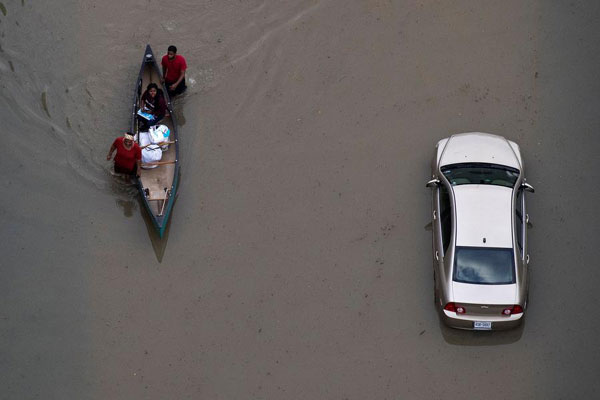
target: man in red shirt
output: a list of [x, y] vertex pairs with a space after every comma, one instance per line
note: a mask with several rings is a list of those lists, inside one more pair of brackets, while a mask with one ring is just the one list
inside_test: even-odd
[[139, 145], [135, 143], [133, 135], [128, 131], [124, 136], [116, 139], [111, 146], [107, 155], [107, 160], [111, 159], [116, 149], [116, 154], [114, 158], [114, 169], [115, 173], [140, 176], [141, 168], [141, 149]]
[[185, 78], [185, 72], [187, 68], [187, 65], [184, 57], [176, 54], [178, 50], [174, 45], [169, 46], [167, 55], [164, 55], [161, 62], [163, 73], [163, 79], [167, 88], [168, 93], [170, 97], [183, 93], [186, 89]]

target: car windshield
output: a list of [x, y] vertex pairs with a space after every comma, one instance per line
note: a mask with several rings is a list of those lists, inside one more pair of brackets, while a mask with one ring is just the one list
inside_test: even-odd
[[470, 247], [456, 247], [455, 259], [454, 281], [466, 283], [481, 284], [510, 284], [515, 283], [515, 274], [513, 249], [509, 248], [492, 248]]
[[453, 186], [467, 184], [486, 184], [503, 186], [513, 188], [519, 176], [519, 170], [509, 167], [495, 164], [481, 163], [463, 163], [459, 164], [452, 164], [441, 167], [442, 172]]

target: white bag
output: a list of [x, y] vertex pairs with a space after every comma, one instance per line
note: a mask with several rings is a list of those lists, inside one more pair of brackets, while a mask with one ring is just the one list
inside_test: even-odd
[[153, 143], [150, 136], [149, 132], [140, 132], [139, 134], [139, 140], [136, 139], [138, 139], [137, 137], [138, 135], [136, 135], [135, 139], [137, 140], [140, 147], [146, 146], [147, 145]]
[[[157, 144], [157, 143], [166, 142], [169, 140], [170, 132], [169, 128], [165, 125], [158, 125], [150, 127], [149, 132], [151, 139], [152, 143]], [[163, 151], [168, 149], [168, 144], [162, 146]]]
[[[156, 145], [152, 144], [142, 149], [142, 163], [150, 163], [160, 161], [162, 157], [162, 151], [160, 147]], [[142, 168], [150, 169], [158, 167], [158, 165], [147, 165]]]

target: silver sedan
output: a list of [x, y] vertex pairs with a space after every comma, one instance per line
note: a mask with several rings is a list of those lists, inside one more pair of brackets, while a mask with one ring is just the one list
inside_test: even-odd
[[534, 191], [533, 187], [526, 182], [520, 150], [517, 144], [502, 137], [484, 133], [475, 132], [458, 134], [441, 140], [437, 143], [432, 163], [432, 178], [426, 185], [432, 189], [432, 215], [434, 282], [434, 300], [443, 321], [453, 328], [480, 330], [508, 329], [520, 324], [526, 312], [529, 286], [528, 271], [527, 223], [529, 219], [526, 208], [525, 193]]

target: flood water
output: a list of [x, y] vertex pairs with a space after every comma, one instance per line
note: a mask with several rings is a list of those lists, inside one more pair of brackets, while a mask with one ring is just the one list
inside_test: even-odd
[[[593, 398], [600, 390], [597, 298], [600, 275], [598, 266], [600, 149], [599, 2], [330, 0], [256, 1], [59, 0], [55, 1], [0, 0], [0, 116], [3, 128], [0, 264], [0, 399], [436, 399], [440, 398], [533, 399]], [[537, 189], [529, 199], [532, 282], [527, 320], [521, 328], [510, 332], [462, 332], [441, 327], [432, 303], [432, 268], [430, 220], [429, 163], [436, 141], [455, 132], [481, 131], [503, 135], [521, 144], [529, 182]], [[178, 196], [166, 237], [159, 241], [149, 225], [135, 189], [112, 177], [105, 156], [112, 141], [128, 128], [133, 87], [147, 42], [159, 56], [173, 43], [188, 60], [188, 91], [174, 102], [180, 127], [181, 175]]]

